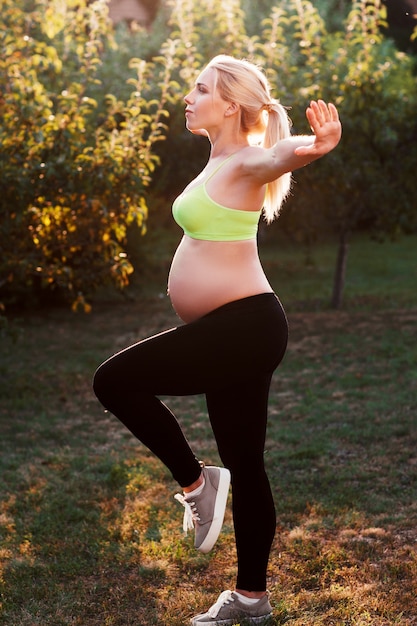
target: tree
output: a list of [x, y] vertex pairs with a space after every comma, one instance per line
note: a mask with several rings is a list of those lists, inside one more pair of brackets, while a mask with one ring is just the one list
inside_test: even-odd
[[296, 26], [305, 43], [301, 49], [305, 59], [304, 69], [295, 74], [298, 82], [304, 73], [304, 87], [299, 87], [299, 93], [305, 93], [310, 97], [322, 96], [339, 104], [343, 125], [342, 142], [336, 151], [312, 167], [295, 174], [300, 184], [291, 207], [305, 216], [303, 204], [314, 211], [313, 219], [309, 215], [307, 222], [310, 229], [317, 225], [329, 224], [338, 236], [339, 243], [332, 299], [332, 305], [336, 308], [341, 307], [350, 236], [359, 228], [365, 228], [377, 236], [388, 235], [392, 236], [415, 229], [417, 220], [411, 189], [417, 162], [415, 147], [417, 126], [414, 112], [417, 104], [417, 92], [412, 58], [396, 50], [392, 43], [383, 37], [380, 27], [384, 25], [385, 12], [379, 0], [356, 0], [346, 20], [344, 30], [328, 35], [321, 19], [316, 19], [311, 4], [309, 11], [305, 11], [305, 3], [300, 3]]
[[133, 58], [130, 63], [130, 96], [125, 102], [110, 94], [98, 93], [98, 74], [103, 50], [112, 45], [112, 32], [107, 16], [107, 4], [102, 0], [90, 4], [85, 0], [69, 0], [65, 3], [36, 1], [30, 11], [10, 0], [6, 0], [2, 6], [0, 35], [3, 54], [0, 63], [0, 80], [3, 87], [0, 103], [0, 216], [0, 287], [3, 298], [9, 302], [49, 288], [88, 310], [84, 297], [109, 279], [121, 288], [127, 284], [132, 267], [125, 251], [127, 227], [134, 222], [145, 232], [147, 210], [145, 192], [158, 160], [154, 152], [155, 143], [164, 138], [166, 113], [165, 106], [170, 99], [171, 77], [176, 49], [168, 43], [163, 47], [164, 54], [150, 62]]

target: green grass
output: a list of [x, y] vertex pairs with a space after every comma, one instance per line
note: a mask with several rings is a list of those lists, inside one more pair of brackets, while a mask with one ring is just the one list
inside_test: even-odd
[[[396, 240], [383, 243], [370, 240], [364, 235], [356, 235], [349, 245], [345, 288], [343, 296], [343, 305], [350, 310], [375, 310], [378, 306], [384, 308], [417, 307], [417, 236], [404, 236]], [[288, 239], [280, 230], [279, 221], [266, 229], [261, 236], [260, 253], [262, 263], [273, 287], [280, 296], [288, 311], [330, 309], [335, 264], [337, 253], [337, 242], [329, 238], [309, 249]], [[168, 228], [164, 230], [151, 228], [146, 238], [135, 236], [131, 244], [131, 252], [140, 277], [146, 276], [139, 284], [135, 283], [134, 292], [139, 287], [142, 294], [148, 295], [155, 292], [155, 285], [164, 293], [166, 277], [172, 256], [180, 237], [179, 229]]]
[[[378, 306], [389, 308], [417, 306], [417, 291], [415, 287], [417, 280], [417, 236], [402, 237], [396, 241], [390, 241], [383, 244], [357, 235], [349, 245], [345, 288], [344, 293], [344, 305], [351, 309], [374, 309]], [[329, 308], [331, 299], [334, 269], [337, 252], [337, 242], [327, 241], [308, 251], [287, 241], [279, 236], [277, 242], [267, 240], [261, 247], [261, 257], [266, 271], [275, 289], [292, 310], [307, 310]]]
[[[415, 237], [391, 245], [357, 241], [352, 245], [344, 311], [329, 311], [327, 300], [335, 250], [329, 244], [314, 252], [314, 262], [307, 270], [302, 251], [265, 246], [263, 263], [289, 311], [290, 341], [288, 352], [273, 381], [265, 457], [277, 506], [278, 525], [268, 573], [276, 626], [343, 626], [414, 626], [417, 622], [417, 452], [417, 306], [415, 290]], [[59, 310], [22, 316], [16, 323], [18, 338], [2, 336], [0, 370], [0, 623], [9, 626], [183, 626], [190, 616], [211, 604], [222, 589], [232, 586], [236, 569], [230, 506], [221, 538], [212, 553], [204, 556], [192, 550], [192, 536], [182, 536], [182, 512], [173, 497], [177, 489], [167, 470], [110, 415], [102, 411], [91, 391], [91, 378], [97, 364], [115, 350], [176, 323], [159, 278], [167, 266], [163, 251], [155, 274], [158, 280], [136, 290], [136, 299], [114, 303], [99, 299], [89, 317]], [[169, 399], [199, 456], [211, 463], [218, 459], [202, 397]]]

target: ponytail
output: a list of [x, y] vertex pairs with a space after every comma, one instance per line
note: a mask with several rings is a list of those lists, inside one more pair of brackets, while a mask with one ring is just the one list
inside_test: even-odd
[[[273, 100], [264, 107], [268, 114], [268, 120], [262, 145], [265, 148], [270, 148], [278, 141], [286, 138], [290, 136], [291, 123], [286, 110], [277, 100]], [[267, 188], [264, 208], [263, 210], [265, 218], [268, 223], [272, 222], [279, 214], [282, 204], [288, 195], [291, 187], [291, 173], [285, 173], [277, 179], [267, 184]]]
[[[207, 66], [216, 70], [216, 86], [225, 100], [238, 103], [241, 108], [241, 127], [249, 136], [262, 137], [262, 147], [270, 149], [276, 142], [289, 136], [291, 123], [285, 109], [278, 101], [271, 98], [269, 84], [265, 75], [258, 66], [244, 59], [235, 59], [227, 55], [218, 55], [212, 59]], [[263, 211], [267, 222], [272, 222], [278, 215], [282, 204], [289, 192], [291, 181], [291, 173], [286, 173], [274, 181], [268, 183]]]

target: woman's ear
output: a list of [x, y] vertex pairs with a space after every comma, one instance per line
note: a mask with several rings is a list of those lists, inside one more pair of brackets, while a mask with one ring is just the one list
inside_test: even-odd
[[240, 105], [235, 102], [229, 102], [228, 106], [225, 112], [225, 116], [228, 117], [233, 115], [237, 113], [240, 109]]

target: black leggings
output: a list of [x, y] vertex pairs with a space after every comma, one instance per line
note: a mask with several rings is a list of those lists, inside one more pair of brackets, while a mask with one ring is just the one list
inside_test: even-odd
[[142, 341], [114, 355], [99, 367], [94, 377], [94, 390], [101, 403], [124, 423], [130, 431], [168, 467], [176, 481], [183, 487], [190, 485], [200, 476], [201, 468], [173, 414], [156, 396], [205, 394], [210, 421], [222, 462], [232, 472], [233, 514], [238, 561], [237, 588], [255, 591], [265, 590], [268, 559], [276, 524], [275, 509], [263, 459], [267, 419], [268, 395], [272, 374], [284, 355], [288, 336], [286, 316], [278, 299], [272, 292], [245, 298], [225, 305], [191, 323], [174, 328]]

